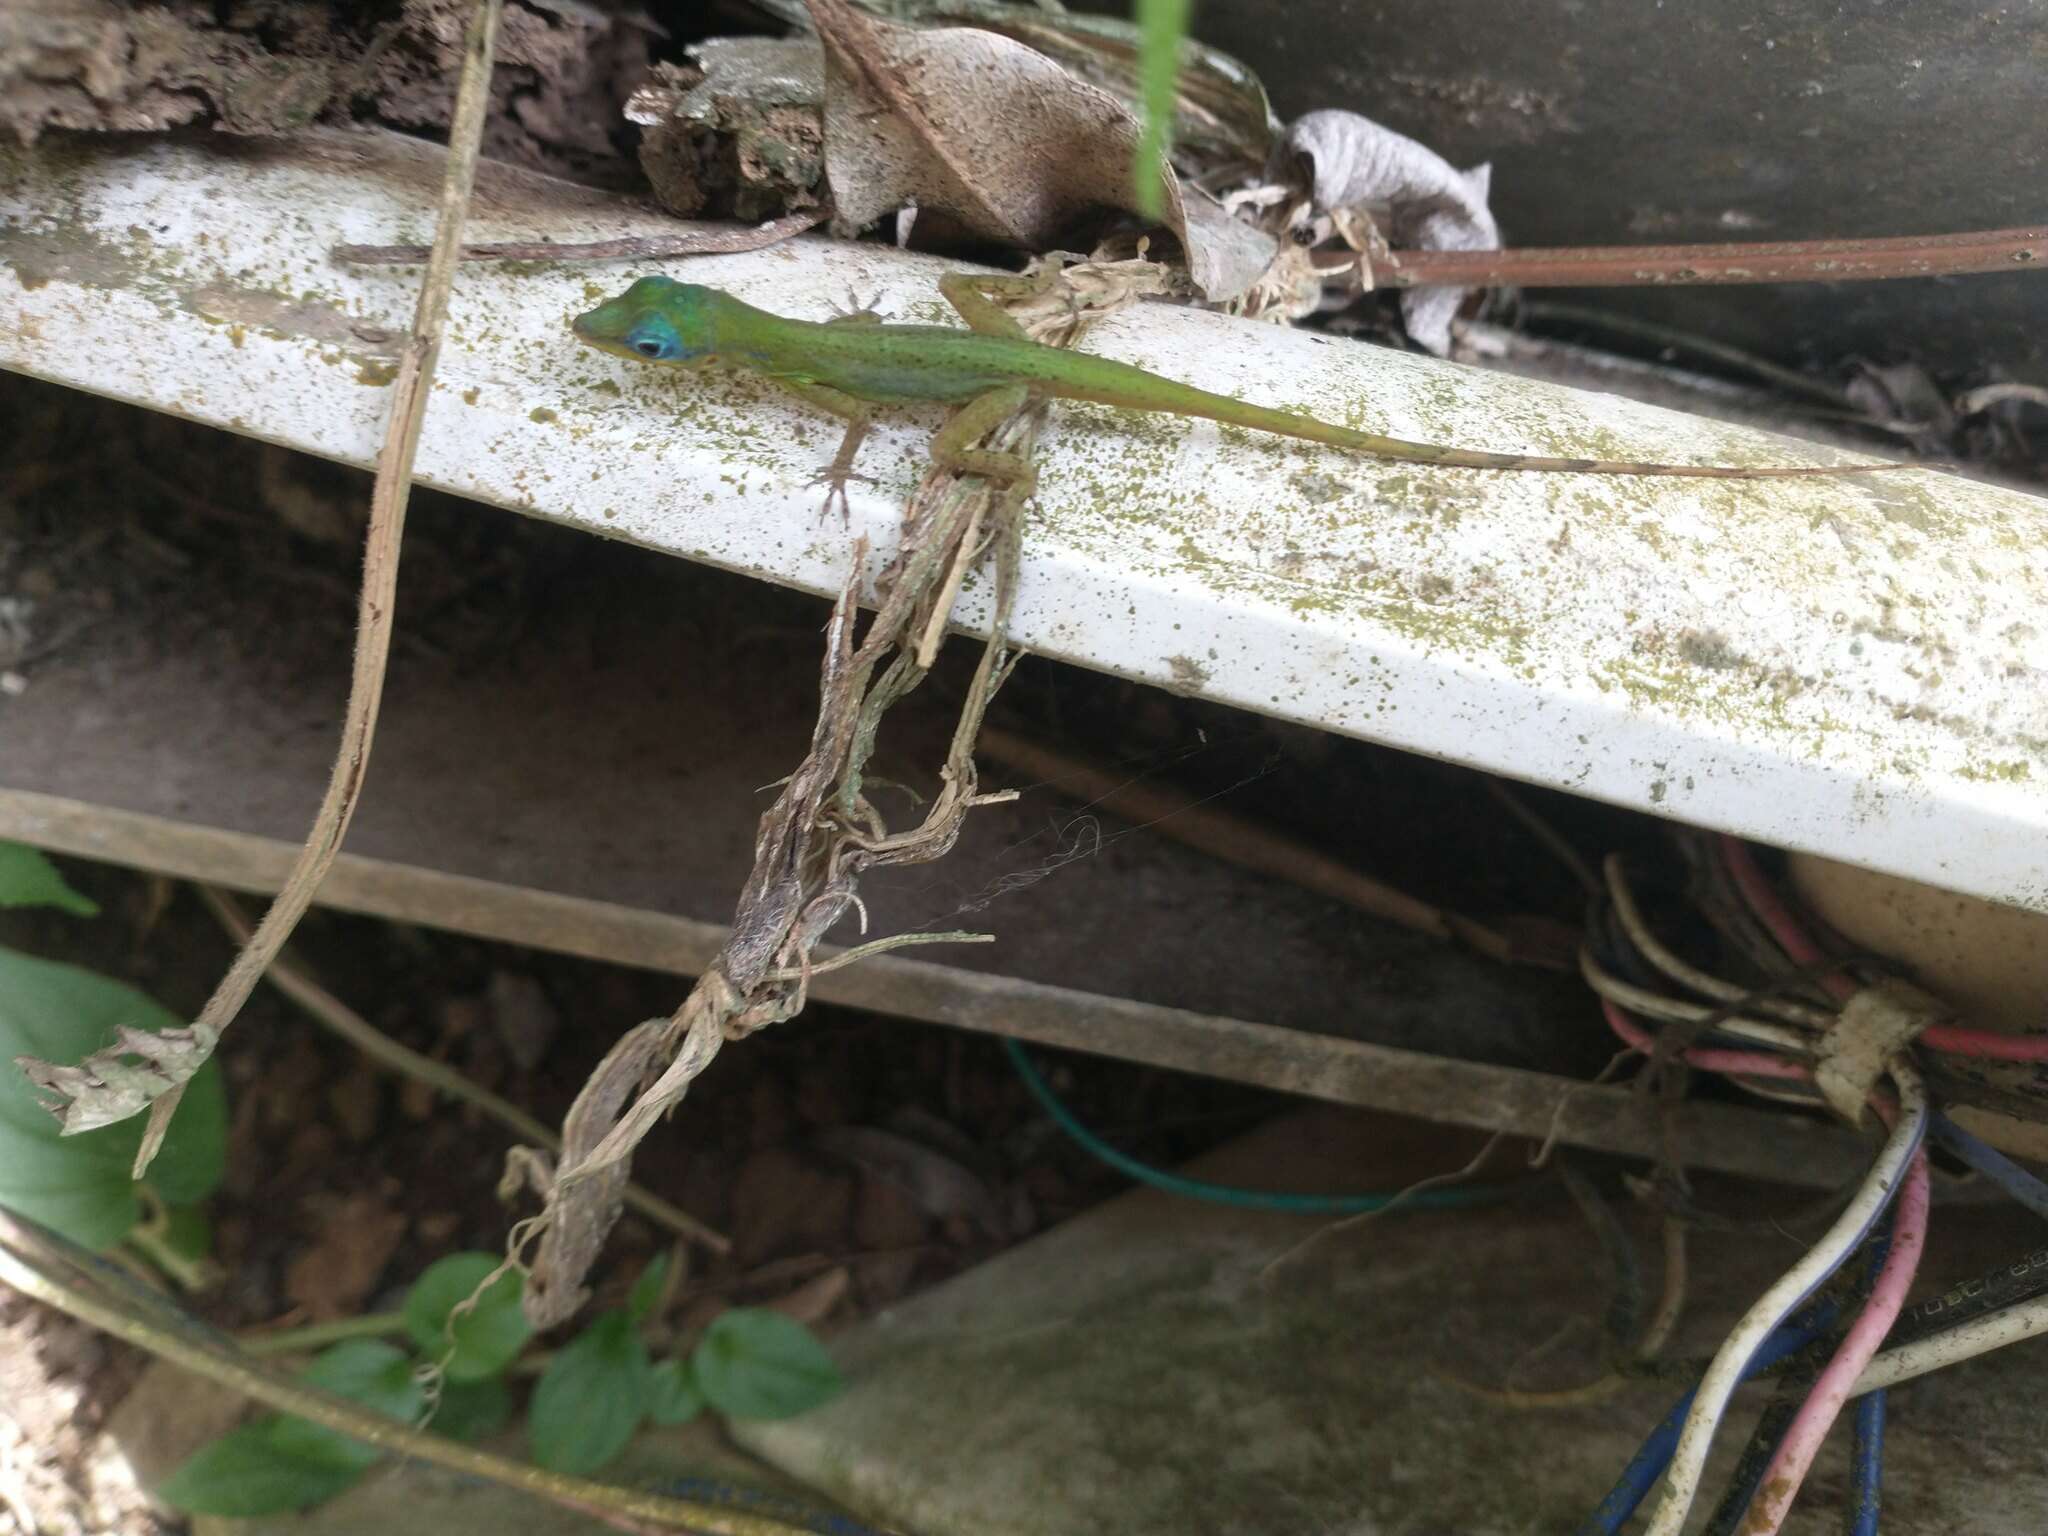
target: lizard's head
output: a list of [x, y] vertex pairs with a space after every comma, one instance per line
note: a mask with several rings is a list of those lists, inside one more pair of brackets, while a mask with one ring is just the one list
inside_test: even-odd
[[621, 294], [574, 318], [571, 327], [580, 339], [602, 350], [635, 359], [687, 367], [699, 366], [711, 360], [710, 311], [711, 289], [652, 275], [638, 280]]

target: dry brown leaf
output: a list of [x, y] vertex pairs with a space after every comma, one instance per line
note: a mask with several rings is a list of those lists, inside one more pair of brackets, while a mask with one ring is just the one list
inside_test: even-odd
[[497, 969], [490, 976], [486, 993], [491, 1024], [514, 1064], [520, 1071], [532, 1071], [544, 1058], [561, 1024], [561, 1017], [540, 982], [531, 976]]
[[[972, 28], [914, 29], [879, 21], [838, 0], [808, 0], [826, 49], [825, 154], [839, 228], [849, 230], [906, 207], [943, 211], [975, 234], [1034, 250], [1047, 249], [1092, 212], [1132, 206], [1132, 167], [1141, 132], [1137, 120], [1115, 96], [1077, 79], [1039, 52], [995, 34]], [[1184, 193], [1170, 167], [1160, 167], [1166, 223], [1181, 240], [1195, 288], [1210, 301], [1225, 301], [1248, 287], [1278, 250], [1271, 238]]]
[[291, 1301], [304, 1308], [309, 1321], [326, 1321], [354, 1314], [368, 1296], [391, 1257], [407, 1226], [407, 1218], [370, 1193], [357, 1193], [332, 1204], [321, 1212], [321, 1230], [315, 1242], [293, 1260], [285, 1277], [285, 1293]]
[[792, 1253], [841, 1250], [846, 1245], [856, 1185], [851, 1175], [820, 1166], [790, 1148], [771, 1148], [753, 1154], [742, 1164], [732, 1180], [732, 1229], [734, 1259], [746, 1267]]
[[814, 1326], [822, 1322], [848, 1293], [852, 1280], [846, 1266], [834, 1266], [777, 1298], [763, 1304], [809, 1326]]
[[[1280, 129], [1260, 80], [1240, 60], [1190, 38], [1182, 38], [1173, 110], [1173, 151], [1181, 165], [1196, 164], [1205, 172], [1240, 164], [1252, 170], [1266, 162]], [[1014, 5], [1002, 0], [939, 0], [926, 13], [931, 19], [976, 27], [1013, 38], [1055, 59], [1070, 72], [1132, 103], [1141, 100], [1144, 46], [1141, 28], [1122, 17]]]
[[941, 1221], [966, 1216], [992, 1235], [1001, 1235], [1002, 1223], [997, 1204], [986, 1183], [956, 1160], [904, 1136], [867, 1126], [844, 1126], [820, 1132], [814, 1139], [814, 1145], [861, 1168], [872, 1178], [891, 1184], [908, 1196], [922, 1216]]

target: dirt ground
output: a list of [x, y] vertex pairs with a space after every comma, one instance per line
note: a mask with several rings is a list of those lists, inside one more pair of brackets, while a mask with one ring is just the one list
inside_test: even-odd
[[[1122, 1181], [1053, 1138], [993, 1041], [820, 1008], [722, 1057], [635, 1162], [639, 1181], [733, 1237], [728, 1259], [694, 1255], [675, 1321], [693, 1332], [726, 1306], [789, 1300], [821, 1323], [840, 1323], [937, 1281], [1113, 1192]], [[493, 1197], [507, 1135], [374, 1069], [274, 992], [260, 990], [221, 1047], [232, 1114], [228, 1180], [212, 1203], [221, 1284], [190, 1301], [204, 1318], [229, 1330], [315, 1321], [393, 1307], [412, 1278], [443, 1253], [501, 1246], [510, 1215]], [[609, 1043], [609, 1022], [672, 1008], [680, 983], [668, 978], [315, 912], [293, 947], [315, 973], [391, 1036], [447, 1062], [554, 1124]], [[93, 1433], [139, 1374], [139, 1356], [12, 1295], [0, 1300], [1, 1485], [44, 1533], [157, 1530], [115, 1480], [95, 1475]], [[180, 1011], [194, 1011], [232, 953], [224, 934], [194, 896], [146, 876], [69, 861], [65, 872], [104, 909], [90, 923], [25, 912], [0, 915], [0, 943], [114, 973]], [[1062, 1064], [1061, 1076], [1078, 1109], [1121, 1145], [1169, 1164], [1273, 1113], [1277, 1096], [1089, 1059]], [[597, 1304], [614, 1303], [666, 1239], [642, 1217], [627, 1214], [597, 1277]]]

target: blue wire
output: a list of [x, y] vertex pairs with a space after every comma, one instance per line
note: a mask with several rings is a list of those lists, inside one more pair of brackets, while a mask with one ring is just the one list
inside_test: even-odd
[[1034, 1066], [1019, 1041], [1005, 1037], [1002, 1044], [1024, 1085], [1058, 1127], [1091, 1155], [1141, 1184], [1172, 1194], [1243, 1208], [1305, 1214], [1357, 1214], [1381, 1211], [1398, 1200], [1402, 1208], [1427, 1209], [1461, 1208], [1502, 1199], [1511, 1191], [1502, 1186], [1473, 1186], [1423, 1190], [1408, 1195], [1398, 1191], [1353, 1195], [1321, 1195], [1255, 1190], [1190, 1179], [1144, 1164], [1100, 1140], [1078, 1120]]
[[[1579, 1528], [1575, 1536], [1615, 1536], [1662, 1476], [1675, 1451], [1680, 1432], [1697, 1388], [1685, 1395], [1650, 1434], [1625, 1469], [1619, 1481]], [[1758, 1347], [1744, 1367], [1741, 1379], [1746, 1381], [1805, 1346], [1832, 1327], [1839, 1308], [1833, 1301], [1823, 1301], [1813, 1309], [1815, 1321], [1802, 1324], [1793, 1312]], [[1890, 1203], [1879, 1207], [1836, 1264], [1793, 1303], [1794, 1310], [1806, 1304], [1850, 1255], [1859, 1249], [1890, 1208]], [[1923, 1118], [1913, 1145], [1916, 1151], [1927, 1126]]]
[[[1706, 1536], [1725, 1536], [1739, 1529], [1757, 1493], [1784, 1433], [1790, 1429], [1791, 1411], [1788, 1407], [1769, 1445], [1760, 1445], [1754, 1435], [1737, 1466], [1730, 1486], [1707, 1529]], [[1862, 1309], [1889, 1255], [1896, 1226], [1896, 1205], [1888, 1208], [1887, 1217], [1865, 1243], [1862, 1271], [1852, 1294], [1836, 1302]], [[1762, 1434], [1772, 1411], [1766, 1410], [1766, 1418], [1760, 1421], [1757, 1434]]]
[[[1690, 1389], [1678, 1399], [1628, 1463], [1614, 1487], [1576, 1531], [1575, 1536], [1616, 1536], [1661, 1478], [1675, 1450], [1682, 1427], [1691, 1407], [1696, 1391]], [[1832, 1304], [1822, 1303], [1808, 1321], [1793, 1320], [1774, 1332], [1752, 1357], [1743, 1375], [1746, 1381], [1813, 1343], [1832, 1327], [1837, 1310]]]
[[2048, 1217], [2048, 1184], [1937, 1111], [1931, 1116], [1930, 1131], [1937, 1143], [1996, 1184], [2015, 1200], [2041, 1216]]
[[1852, 1479], [1846, 1528], [1847, 1536], [1879, 1536], [1883, 1448], [1886, 1414], [1886, 1392], [1878, 1389], [1858, 1399], [1855, 1412], [1852, 1463]]
[[698, 1476], [684, 1476], [665, 1480], [658, 1490], [669, 1496], [772, 1517], [820, 1536], [884, 1536], [880, 1531], [845, 1516], [820, 1510], [787, 1495]]

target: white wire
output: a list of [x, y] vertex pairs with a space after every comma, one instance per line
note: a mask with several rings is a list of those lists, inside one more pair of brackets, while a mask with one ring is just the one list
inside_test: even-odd
[[1629, 983], [1609, 972], [1583, 947], [1579, 956], [1582, 977], [1595, 993], [1637, 1013], [1671, 1022], [1690, 1023], [1713, 1019], [1712, 1031], [1762, 1043], [1790, 1052], [1811, 1056], [1817, 1037], [1789, 1026], [1738, 1015], [1715, 1017], [1718, 1010], [1665, 996]]
[[1887, 1062], [1887, 1071], [1897, 1088], [1899, 1109], [1895, 1126], [1853, 1199], [1816, 1245], [1753, 1305], [1731, 1332], [1701, 1380], [1666, 1474], [1662, 1496], [1642, 1536], [1680, 1536], [1698, 1489], [1711, 1445], [1727, 1404], [1755, 1353], [1790, 1313], [1847, 1260], [1889, 1203], [1923, 1138], [1928, 1117], [1927, 1097], [1919, 1075], [1901, 1055]]
[[2048, 1297], [2042, 1297], [1989, 1314], [1914, 1342], [1877, 1354], [1857, 1379], [1851, 1395], [1864, 1395], [1967, 1360], [2048, 1330]]
[[1731, 1074], [1723, 1077], [1730, 1085], [1763, 1099], [1807, 1109], [1828, 1109], [1827, 1101], [1809, 1084], [1777, 1079], [1769, 1080], [1747, 1077], [1740, 1074]]
[[1756, 1008], [1813, 1033], [1824, 1033], [1834, 1021], [1830, 1012], [1789, 999], [1754, 995], [1751, 991], [1690, 965], [1661, 943], [1647, 923], [1627, 879], [1624, 862], [1618, 854], [1609, 854], [1602, 869], [1618, 916], [1631, 941], [1651, 964], [1668, 978], [1722, 1002]]

